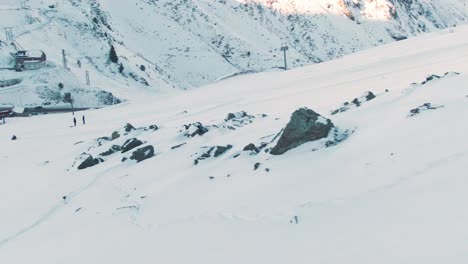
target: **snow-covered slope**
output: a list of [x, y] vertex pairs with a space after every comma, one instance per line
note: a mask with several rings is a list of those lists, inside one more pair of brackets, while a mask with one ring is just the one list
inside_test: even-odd
[[[288, 45], [288, 66], [293, 67], [329, 60], [363, 49], [417, 35], [423, 32], [464, 24], [468, 16], [468, 9], [464, 0], [441, 0], [419, 1], [387, 0], [321, 0], [317, 1], [299, 0], [190, 0], [134, 0], [130, 1], [92, 0], [72, 0], [66, 1], [44, 0], [27, 0], [28, 10], [16, 9], [18, 0], [2, 0], [0, 15], [2, 25], [12, 26], [17, 44], [25, 49], [40, 49], [46, 52], [54, 70], [62, 65], [62, 49], [66, 51], [70, 71], [81, 83], [67, 89], [82, 91], [107, 91], [122, 99], [135, 99], [139, 93], [167, 93], [179, 88], [199, 87], [232, 75], [276, 69], [283, 66], [283, 55], [280, 49], [283, 43]], [[0, 103], [17, 104], [18, 98], [10, 91], [8, 96], [0, 97]], [[110, 63], [108, 54], [111, 46], [115, 46], [119, 59], [119, 63]], [[5, 55], [13, 50], [0, 46], [0, 62], [5, 61]], [[63, 79], [50, 79], [48, 84], [57, 94], [57, 84]], [[90, 71], [92, 88], [85, 86], [85, 70]], [[33, 92], [31, 104], [43, 100]], [[18, 74], [2, 73], [5, 78], [18, 78]], [[28, 86], [31, 92], [41, 88], [43, 84]], [[91, 101], [88, 106], [100, 103]], [[78, 59], [83, 66], [78, 67]]]
[[[0, 259], [2, 263], [130, 263], [457, 263], [467, 263], [468, 228], [466, 164], [468, 160], [468, 126], [466, 122], [468, 111], [468, 27], [458, 27], [364, 51], [333, 61], [284, 72], [240, 76], [179, 95], [142, 96], [139, 103], [126, 103], [104, 109], [85, 112], [88, 124], [70, 128], [71, 115], [40, 116], [26, 119], [10, 119], [6, 125], [0, 125], [0, 206], [1, 210], [0, 239]], [[328, 148], [310, 142], [279, 156], [243, 150], [245, 145], [274, 141], [274, 137], [288, 122], [293, 110], [306, 106], [331, 119], [338, 128], [354, 132], [344, 141]], [[118, 153], [103, 157], [103, 162], [89, 169], [77, 170], [83, 151], [97, 157], [113, 145], [121, 145], [133, 136], [155, 147], [155, 156], [138, 164], [122, 159], [130, 155]], [[200, 121], [209, 131], [201, 136], [186, 137], [184, 125]], [[233, 146], [220, 156], [196, 160], [212, 146]], [[369, 90], [377, 97], [365, 103], [360, 97]], [[125, 131], [122, 127], [127, 121], [142, 129]], [[342, 104], [350, 101], [360, 101], [360, 107]], [[247, 111], [228, 120], [227, 114]], [[147, 127], [155, 124], [159, 126], [158, 131]], [[336, 108], [347, 110], [333, 115]], [[9, 140], [14, 133], [19, 138], [15, 141]]]

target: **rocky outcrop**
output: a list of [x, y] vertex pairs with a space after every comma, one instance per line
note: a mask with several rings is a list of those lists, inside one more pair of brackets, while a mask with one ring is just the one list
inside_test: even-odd
[[210, 149], [201, 155], [201, 156], [194, 160], [194, 164], [197, 165], [200, 161], [213, 157], [215, 158], [220, 156], [222, 155], [231, 149], [232, 149], [233, 146], [232, 145], [229, 145], [225, 146], [215, 146], [208, 148]]
[[117, 145], [113, 145], [110, 149], [99, 154], [99, 155], [104, 157], [109, 156], [113, 154], [122, 150], [122, 147]]
[[350, 102], [346, 102], [339, 108], [331, 112], [331, 115], [334, 115], [340, 113], [345, 112], [353, 108], [359, 107], [363, 104], [376, 98], [376, 96], [373, 92], [369, 91], [366, 91], [361, 97], [355, 98]]
[[276, 145], [270, 152], [273, 155], [280, 155], [305, 143], [321, 139], [326, 138], [334, 127], [333, 123], [328, 119], [327, 119], [310, 109], [306, 108], [300, 108], [293, 113], [290, 121], [285, 128]]
[[[226, 128], [230, 130], [235, 130], [247, 125], [251, 124], [255, 121], [256, 117], [256, 116], [248, 114], [248, 113], [244, 111], [239, 111], [241, 112], [230, 113], [229, 112], [227, 116], [224, 120], [224, 124], [223, 122], [220, 126]], [[264, 117], [267, 115], [256, 115], [259, 117]]]
[[248, 151], [256, 153], [258, 153], [261, 151], [252, 143], [249, 144], [243, 148], [243, 151]]
[[120, 133], [118, 131], [114, 131], [111, 136], [112, 140], [114, 140], [120, 137]]
[[426, 79], [420, 83], [412, 83], [412, 85], [425, 85], [436, 80], [437, 80], [448, 77], [459, 75], [461, 73], [455, 72], [446, 72], [444, 75], [440, 76], [441, 75], [432, 74], [426, 77]]
[[156, 125], [151, 125], [147, 127], [148, 128], [144, 130], [146, 131], [155, 131], [159, 130], [159, 127]]
[[421, 113], [425, 111], [432, 110], [433, 110], [444, 107], [443, 105], [438, 105], [440, 106], [433, 105], [430, 103], [424, 103], [424, 104], [416, 108], [410, 110], [410, 114], [407, 116], [412, 117]]
[[144, 143], [136, 138], [130, 138], [132, 139], [128, 139], [121, 147], [122, 151], [120, 152], [125, 153], [143, 144]]
[[240, 111], [242, 112], [232, 113], [228, 113], [227, 117], [226, 117], [225, 121], [228, 121], [234, 119], [240, 119], [248, 116], [248, 114], [244, 111]]
[[127, 123], [124, 127], [124, 131], [127, 133], [132, 132], [130, 131], [136, 130], [133, 125], [132, 125], [129, 123]]
[[199, 122], [196, 122], [191, 124], [185, 125], [184, 126], [182, 131], [184, 136], [189, 137], [201, 136], [208, 132], [208, 128], [206, 128], [203, 124]]
[[136, 161], [138, 163], [150, 158], [151, 158], [155, 155], [155, 151], [153, 146], [149, 145], [147, 146], [145, 146], [138, 149], [133, 152], [129, 159], [132, 160]]
[[103, 159], [99, 158], [95, 158], [91, 155], [90, 154], [86, 154], [86, 158], [83, 161], [78, 167], [78, 170], [82, 170], [85, 169], [95, 166], [104, 161]]

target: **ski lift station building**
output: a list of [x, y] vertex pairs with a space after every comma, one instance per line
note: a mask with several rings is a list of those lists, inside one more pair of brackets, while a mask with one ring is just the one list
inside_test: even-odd
[[14, 56], [15, 62], [15, 68], [18, 70], [34, 70], [39, 69], [45, 66], [46, 60], [46, 55], [43, 51], [37, 50], [23, 50], [21, 51], [17, 51]]

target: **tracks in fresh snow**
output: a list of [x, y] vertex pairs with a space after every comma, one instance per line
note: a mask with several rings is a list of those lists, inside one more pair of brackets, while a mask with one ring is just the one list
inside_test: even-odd
[[[38, 227], [45, 222], [51, 217], [53, 216], [63, 208], [67, 206], [63, 201], [59, 201], [53, 206], [45, 213], [38, 218], [31, 224], [17, 231], [10, 235], [5, 238], [0, 238], [0, 249], [7, 244], [16, 239], [22, 236]], [[112, 169], [108, 169], [98, 173], [97, 172], [95, 177], [87, 184], [85, 185], [77, 191], [67, 195], [67, 203], [82, 193], [94, 186], [97, 181], [106, 174], [107, 170], [108, 171]]]

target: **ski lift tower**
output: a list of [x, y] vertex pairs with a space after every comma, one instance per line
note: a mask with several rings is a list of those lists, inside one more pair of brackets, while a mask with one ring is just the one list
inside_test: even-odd
[[289, 49], [289, 48], [286, 43], [283, 43], [281, 48], [281, 52], [282, 50], [284, 54], [284, 70], [287, 70], [287, 52]]
[[4, 27], [6, 40], [7, 43], [12, 43], [14, 41], [13, 32], [13, 27]]

